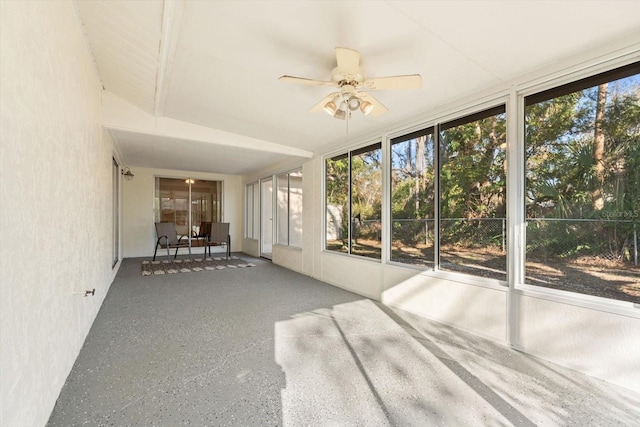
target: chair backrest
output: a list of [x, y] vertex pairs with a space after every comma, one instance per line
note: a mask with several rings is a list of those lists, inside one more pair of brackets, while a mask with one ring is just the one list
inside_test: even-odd
[[211, 230], [209, 240], [209, 242], [214, 243], [226, 243], [229, 235], [229, 223], [211, 223]]
[[211, 233], [211, 226], [212, 222], [201, 222], [200, 225], [198, 233], [196, 237], [206, 237], [210, 235]]
[[162, 222], [158, 223], [155, 223], [155, 226], [158, 239], [162, 236], [166, 236], [168, 241], [168, 242], [162, 241], [159, 243], [172, 245], [177, 244], [178, 241], [176, 228], [175, 223], [171, 222]]

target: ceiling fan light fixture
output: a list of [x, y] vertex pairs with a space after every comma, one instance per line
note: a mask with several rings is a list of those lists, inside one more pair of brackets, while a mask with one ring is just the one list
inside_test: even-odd
[[364, 102], [360, 103], [360, 109], [361, 111], [365, 116], [369, 114], [373, 111], [374, 107], [374, 105], [367, 101], [362, 101]]
[[332, 116], [336, 115], [337, 109], [336, 105], [333, 101], [329, 101], [329, 102], [325, 104], [323, 108], [326, 113]]
[[348, 110], [348, 103], [346, 100], [342, 100], [338, 108], [333, 116], [337, 119], [344, 120], [346, 119]]
[[348, 102], [348, 108], [352, 111], [354, 111], [360, 107], [360, 101], [358, 97], [354, 95], [353, 95], [351, 96], [350, 96], [347, 102]]

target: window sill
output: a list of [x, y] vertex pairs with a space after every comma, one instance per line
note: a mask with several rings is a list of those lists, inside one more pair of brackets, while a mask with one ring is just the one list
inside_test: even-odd
[[325, 249], [323, 249], [322, 252], [324, 254], [328, 254], [338, 256], [346, 257], [355, 260], [361, 260], [369, 262], [374, 262], [379, 264], [381, 263], [381, 259], [372, 258], [354, 254], [344, 253], [346, 252], [333, 251]]
[[509, 288], [507, 282], [495, 279], [480, 277], [456, 272], [452, 272], [440, 270], [426, 270], [420, 274], [426, 277], [430, 277], [452, 281], [463, 284], [482, 287], [500, 291], [503, 292], [507, 292]]
[[273, 247], [277, 247], [281, 249], [298, 251], [301, 252], [302, 250], [302, 248], [300, 247], [287, 245], [281, 244], [273, 244]]

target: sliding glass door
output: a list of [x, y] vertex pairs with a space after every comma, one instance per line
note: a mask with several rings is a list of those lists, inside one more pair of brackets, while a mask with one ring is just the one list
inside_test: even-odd
[[260, 256], [265, 258], [272, 259], [273, 229], [273, 179], [270, 177], [261, 180], [261, 216], [260, 214], [261, 220], [261, 245]]
[[[189, 178], [183, 179], [156, 177], [154, 209], [155, 222], [171, 222], [175, 223], [178, 235], [192, 237], [199, 234], [201, 222], [222, 222], [222, 181], [211, 181], [197, 180]], [[194, 241], [194, 246], [198, 244]]]
[[201, 222], [222, 222], [222, 181], [209, 181], [195, 180], [191, 187], [191, 229], [197, 234], [199, 230]]

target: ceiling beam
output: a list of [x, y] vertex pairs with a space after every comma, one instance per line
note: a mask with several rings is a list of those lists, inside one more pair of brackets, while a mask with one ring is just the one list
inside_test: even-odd
[[163, 116], [172, 72], [172, 68], [179, 38], [180, 29], [184, 12], [185, 0], [164, 0], [163, 5], [163, 9], [161, 33], [161, 38], [159, 44], [159, 55], [154, 98], [154, 116]]
[[108, 129], [120, 130], [149, 135], [156, 135], [178, 139], [205, 142], [217, 145], [249, 149], [259, 151], [282, 154], [305, 158], [312, 158], [314, 153], [310, 151], [224, 131], [164, 117], [156, 117], [127, 102], [105, 89], [102, 93], [102, 126]]

